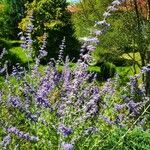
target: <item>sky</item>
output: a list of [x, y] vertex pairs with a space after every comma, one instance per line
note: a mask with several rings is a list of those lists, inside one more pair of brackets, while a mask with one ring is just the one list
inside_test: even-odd
[[78, 2], [80, 0], [66, 0], [69, 2]]

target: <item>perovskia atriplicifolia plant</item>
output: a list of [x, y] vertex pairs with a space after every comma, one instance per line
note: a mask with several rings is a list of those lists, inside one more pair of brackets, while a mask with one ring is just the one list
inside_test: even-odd
[[[88, 64], [91, 58], [91, 53], [96, 47], [99, 42], [97, 37], [106, 31], [110, 24], [107, 23], [106, 19], [110, 16], [111, 12], [116, 10], [117, 6], [121, 4], [122, 0], [114, 0], [104, 14], [104, 20], [95, 23], [95, 27], [102, 26], [102, 30], [96, 29], [93, 32], [91, 36], [84, 39], [85, 40], [81, 50], [80, 58], [76, 64], [75, 68], [72, 70], [69, 66], [70, 61], [68, 57], [63, 62], [63, 48], [65, 45], [65, 38], [63, 39], [58, 61], [54, 62], [50, 61], [43, 72], [40, 71], [40, 60], [48, 54], [45, 50], [46, 42], [46, 34], [44, 35], [43, 44], [40, 49], [39, 55], [35, 60], [35, 64], [30, 68], [28, 72], [19, 66], [13, 68], [12, 74], [7, 73], [7, 67], [5, 67], [6, 75], [5, 82], [1, 88], [0, 95], [0, 133], [1, 141], [0, 143], [1, 149], [26, 149], [53, 150], [94, 149], [103, 149], [106, 143], [105, 139], [108, 139], [116, 128], [123, 129], [129, 129], [120, 138], [112, 148], [113, 149], [119, 145], [121, 141], [132, 128], [138, 127], [142, 130], [148, 130], [148, 122], [149, 98], [145, 94], [144, 85], [139, 86], [137, 81], [145, 71], [150, 71], [148, 65], [142, 69], [141, 73], [132, 77], [125, 87], [119, 84], [120, 77], [116, 75], [115, 79], [108, 79], [106, 83], [101, 87], [97, 85], [95, 76], [87, 71]], [[26, 38], [24, 37], [24, 48], [29, 50], [32, 43], [31, 37]], [[64, 65], [62, 71], [59, 70], [57, 66], [59, 63]], [[140, 98], [140, 102], [136, 100]], [[85, 47], [87, 51], [85, 54]], [[30, 50], [29, 53], [31, 57]]]

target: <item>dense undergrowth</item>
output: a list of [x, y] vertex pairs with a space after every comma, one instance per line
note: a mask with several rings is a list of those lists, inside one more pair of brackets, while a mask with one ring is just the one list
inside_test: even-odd
[[[149, 97], [146, 97], [144, 88], [142, 84], [138, 85], [138, 81], [141, 76], [140, 74], [133, 76], [125, 86], [121, 86], [119, 76], [117, 76], [113, 79], [109, 79], [105, 84], [100, 87], [97, 84], [95, 78], [92, 78], [93, 74], [89, 74], [87, 70], [87, 65], [83, 62], [78, 62], [73, 70], [69, 66], [69, 60], [66, 58], [62, 72], [60, 73], [59, 68], [50, 62], [43, 73], [41, 72], [37, 62], [31, 69], [31, 72], [26, 72], [20, 67], [14, 68], [12, 74], [6, 76], [5, 81], [1, 87], [1, 123], [1, 146], [5, 149], [12, 149], [16, 148], [23, 149], [50, 149], [54, 150], [62, 148], [68, 150], [66, 147], [70, 147], [70, 149], [96, 149], [139, 149], [148, 150], [150, 145], [149, 136], [149, 117], [148, 113], [149, 107]], [[141, 75], [146, 71], [146, 67], [142, 69]]]

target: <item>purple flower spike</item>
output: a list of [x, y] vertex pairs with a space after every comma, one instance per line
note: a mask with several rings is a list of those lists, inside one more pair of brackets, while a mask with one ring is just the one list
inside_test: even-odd
[[66, 128], [63, 124], [59, 126], [58, 129], [64, 136], [67, 136], [71, 134], [72, 133], [72, 129], [67, 127]]
[[99, 43], [99, 41], [97, 37], [89, 37], [84, 39], [85, 41], [85, 42], [93, 44], [95, 44]]
[[49, 101], [49, 100], [46, 99], [41, 97], [37, 97], [37, 102], [39, 105], [39, 106], [47, 108], [51, 108]]
[[4, 137], [2, 142], [0, 142], [0, 147], [1, 145], [4, 150], [8, 148], [6, 147], [10, 144], [11, 140], [11, 137], [9, 133], [8, 135]]
[[125, 108], [126, 104], [115, 104], [114, 109], [115, 107], [115, 110], [119, 111]]
[[104, 33], [103, 32], [103, 31], [95, 29], [94, 32], [95, 35], [98, 36]]
[[98, 109], [97, 102], [96, 102], [93, 100], [91, 100], [91, 101], [87, 103], [86, 108], [86, 110], [85, 110], [87, 114], [88, 117], [91, 117], [93, 114], [94, 116], [98, 113]]
[[123, 121], [124, 117], [124, 116], [125, 115], [121, 114], [117, 116], [114, 122], [114, 123], [119, 124]]
[[86, 48], [88, 49], [86, 50], [93, 51], [97, 48], [96, 47], [92, 45], [88, 45]]
[[20, 100], [19, 97], [15, 97], [11, 96], [8, 100], [8, 105], [9, 105], [15, 108], [20, 108], [21, 106], [22, 105]]
[[107, 26], [108, 27], [111, 25], [105, 21], [107, 20], [101, 20], [103, 21], [99, 21], [95, 23], [95, 27], [97, 25]]
[[90, 127], [86, 129], [85, 128], [84, 134], [87, 135], [88, 135], [98, 132], [98, 129], [95, 127]]
[[62, 146], [63, 150], [73, 150], [74, 149], [72, 144], [67, 143], [63, 143]]
[[112, 2], [112, 5], [117, 6], [121, 4], [122, 3], [118, 0], [116, 0]]
[[35, 136], [31, 136], [27, 133], [25, 133], [19, 130], [15, 127], [9, 127], [11, 128], [7, 128], [6, 131], [11, 134], [14, 134], [20, 138], [25, 139], [29, 141], [32, 141], [36, 142], [40, 139], [39, 138]]
[[108, 12], [104, 12], [103, 16], [105, 17], [109, 17], [111, 14]]
[[132, 112], [134, 116], [136, 116], [140, 114], [138, 106], [138, 103], [136, 103], [132, 100], [130, 101], [129, 101], [127, 105], [131, 114]]
[[102, 120], [103, 120], [108, 124], [113, 125], [114, 123], [114, 122], [110, 120], [111, 119], [105, 116], [101, 116], [103, 115], [100, 116]]
[[115, 8], [115, 6], [110, 6], [106, 9], [109, 11], [115, 11], [119, 9]]

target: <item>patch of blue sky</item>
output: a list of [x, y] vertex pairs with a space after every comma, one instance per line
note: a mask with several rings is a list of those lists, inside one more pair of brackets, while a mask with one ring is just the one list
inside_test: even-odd
[[79, 0], [66, 0], [69, 2], [74, 3], [79, 2]]

